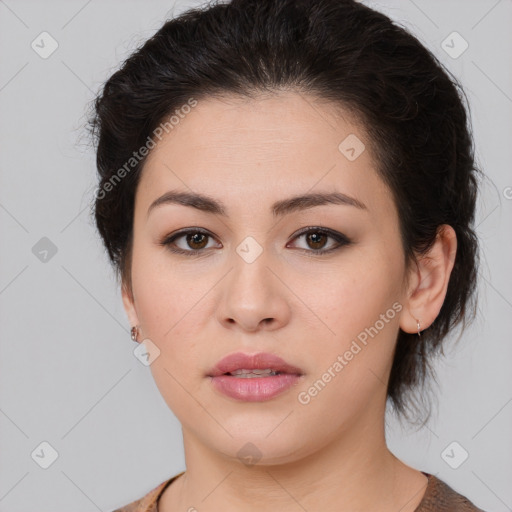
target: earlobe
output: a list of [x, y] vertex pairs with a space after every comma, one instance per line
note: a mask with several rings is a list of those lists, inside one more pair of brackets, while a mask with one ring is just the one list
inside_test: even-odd
[[416, 279], [412, 280], [407, 303], [400, 320], [400, 327], [403, 331], [415, 334], [418, 330], [418, 321], [422, 331], [431, 325], [437, 317], [445, 299], [451, 274], [455, 261], [457, 246], [456, 232], [450, 225], [441, 225], [438, 230], [436, 240], [427, 254], [418, 257], [416, 269]]

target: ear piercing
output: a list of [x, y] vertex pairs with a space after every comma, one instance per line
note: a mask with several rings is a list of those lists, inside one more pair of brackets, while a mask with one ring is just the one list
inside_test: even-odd
[[138, 342], [137, 337], [138, 339], [139, 327], [140, 326], [133, 326], [131, 329], [131, 338], [134, 342]]

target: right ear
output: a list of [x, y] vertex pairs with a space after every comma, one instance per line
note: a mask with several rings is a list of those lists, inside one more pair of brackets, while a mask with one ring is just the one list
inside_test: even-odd
[[135, 326], [139, 325], [138, 315], [135, 308], [133, 294], [132, 292], [124, 282], [121, 287], [123, 305], [131, 326]]

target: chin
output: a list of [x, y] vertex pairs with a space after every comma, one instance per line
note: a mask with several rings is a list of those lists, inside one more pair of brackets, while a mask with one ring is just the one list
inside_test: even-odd
[[217, 429], [213, 432], [195, 432], [211, 450], [219, 453], [230, 460], [237, 460], [247, 466], [258, 465], [277, 465], [295, 462], [315, 451], [315, 447], [304, 444], [309, 435], [306, 431], [300, 432], [295, 429], [291, 429], [279, 424], [282, 420], [282, 416], [276, 421], [264, 421], [260, 420], [257, 427], [248, 421], [235, 422], [224, 422], [225, 427], [231, 435], [231, 437], [222, 429]]

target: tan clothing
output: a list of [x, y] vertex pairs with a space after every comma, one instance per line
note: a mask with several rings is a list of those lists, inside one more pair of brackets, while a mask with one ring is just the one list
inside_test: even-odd
[[[471, 503], [468, 499], [459, 494], [441, 480], [432, 475], [427, 473], [422, 473], [428, 478], [428, 482], [426, 490], [422, 500], [414, 512], [484, 512]], [[184, 473], [183, 472], [161, 483], [142, 498], [114, 511], [115, 512], [158, 512], [158, 499], [163, 493], [167, 486]]]

